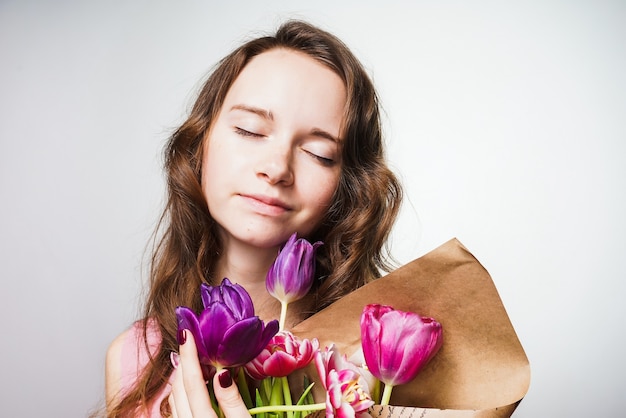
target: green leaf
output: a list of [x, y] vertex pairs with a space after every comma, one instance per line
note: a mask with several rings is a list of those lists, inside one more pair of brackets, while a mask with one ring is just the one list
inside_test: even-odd
[[269, 402], [272, 390], [272, 378], [268, 377], [263, 380], [261, 384], [261, 396], [263, 397], [264, 405], [269, 405]]
[[284, 405], [283, 390], [282, 382], [280, 378], [275, 378], [273, 379], [269, 405]]
[[296, 404], [297, 405], [306, 405], [313, 404], [313, 398], [311, 392], [312, 388], [314, 385], [314, 383], [311, 383], [304, 391], [303, 393]]
[[[261, 395], [261, 394], [257, 388], [256, 393], [256, 406], [259, 407], [265, 406], [265, 404]], [[261, 413], [255, 416], [258, 418], [267, 418], [265, 413]]]

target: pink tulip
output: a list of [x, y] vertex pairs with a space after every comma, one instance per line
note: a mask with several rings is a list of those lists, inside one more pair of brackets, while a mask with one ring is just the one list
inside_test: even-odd
[[422, 317], [414, 313], [395, 310], [390, 306], [371, 304], [364, 308], [361, 318], [361, 340], [365, 361], [370, 372], [386, 385], [391, 387], [411, 381], [435, 354], [442, 345], [442, 326], [432, 318]]
[[367, 383], [358, 372], [358, 368], [344, 358], [340, 356], [333, 346], [323, 351], [318, 351], [315, 358], [316, 367], [323, 386], [327, 392], [326, 405], [326, 416], [332, 418], [336, 416], [339, 418], [358, 417], [363, 418], [370, 417], [368, 410], [374, 403], [369, 395]]
[[288, 331], [281, 331], [273, 337], [257, 357], [245, 365], [245, 369], [248, 374], [255, 379], [261, 380], [267, 377], [283, 377], [287, 376], [293, 372], [306, 366], [313, 360], [315, 353], [319, 348], [319, 343], [317, 339], [300, 339], [296, 337]]

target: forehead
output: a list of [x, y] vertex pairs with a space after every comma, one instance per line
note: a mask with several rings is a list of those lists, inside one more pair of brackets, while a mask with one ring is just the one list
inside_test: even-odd
[[282, 48], [277, 48], [262, 53], [251, 59], [233, 83], [227, 94], [224, 104], [225, 110], [240, 104], [266, 109], [280, 117], [282, 112], [286, 116], [309, 116], [321, 122], [335, 124], [342, 119], [346, 102], [346, 89], [342, 80], [333, 70], [311, 57], [301, 52]]

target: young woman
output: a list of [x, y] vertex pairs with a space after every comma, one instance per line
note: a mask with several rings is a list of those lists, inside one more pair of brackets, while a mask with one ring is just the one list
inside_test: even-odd
[[[202, 282], [218, 285], [225, 276], [244, 287], [251, 294], [257, 314], [265, 321], [279, 317], [280, 306], [265, 290], [265, 276], [280, 247], [293, 233], [325, 244], [317, 250], [317, 279], [309, 295], [290, 308], [289, 327], [373, 279], [387, 268], [384, 246], [400, 205], [401, 187], [385, 163], [377, 94], [361, 64], [343, 43], [331, 34], [303, 22], [293, 20], [282, 25], [275, 35], [257, 38], [242, 45], [219, 63], [202, 88], [188, 119], [172, 136], [164, 153], [169, 197], [161, 220], [159, 239], [152, 258], [149, 292], [143, 318], [118, 337], [108, 349], [106, 371], [108, 416], [212, 416], [198, 377], [193, 338], [186, 332], [187, 342], [178, 347], [175, 308], [182, 305], [201, 311], [199, 288]], [[227, 416], [247, 415], [227, 374], [216, 376], [216, 395]], [[179, 350], [181, 365], [173, 375], [170, 352]]]

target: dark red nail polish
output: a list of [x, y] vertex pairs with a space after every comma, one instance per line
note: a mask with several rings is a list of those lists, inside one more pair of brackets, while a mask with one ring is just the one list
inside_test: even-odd
[[178, 331], [177, 339], [179, 344], [182, 345], [186, 342], [187, 335], [186, 334], [187, 329], [183, 329]]
[[228, 370], [224, 370], [218, 377], [220, 385], [223, 388], [227, 388], [231, 386], [233, 382], [232, 379], [230, 372]]

